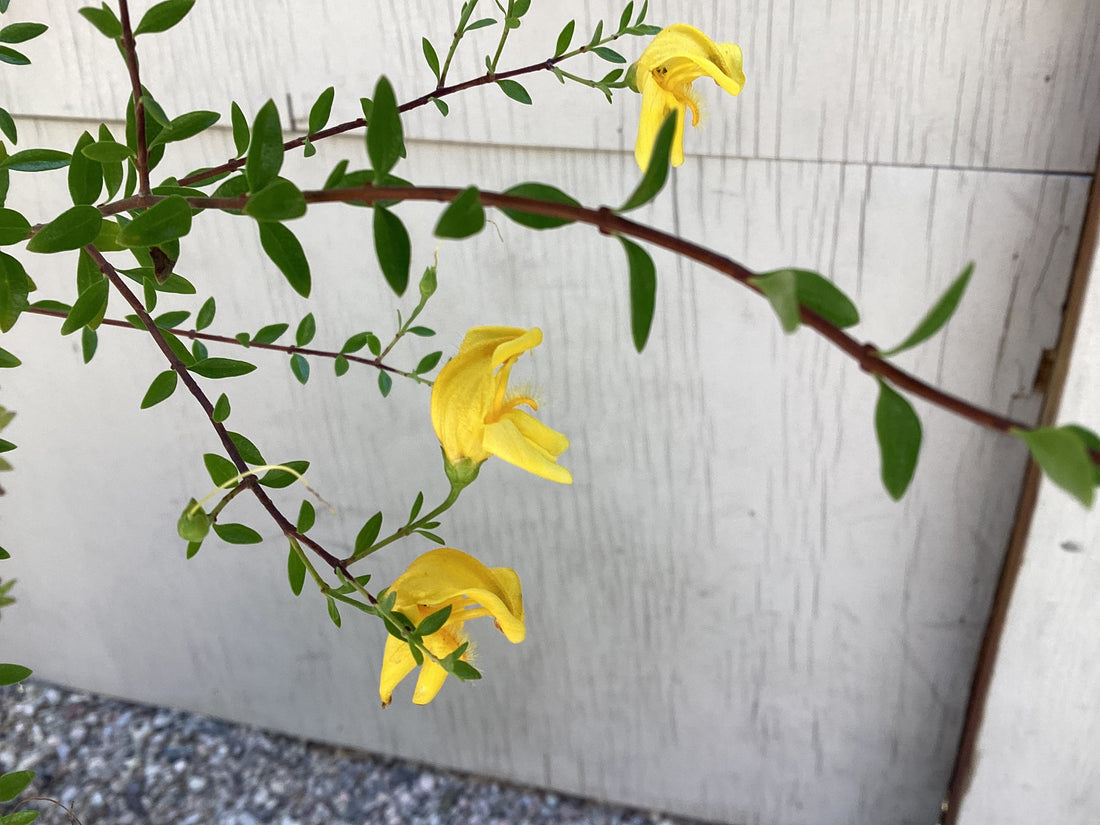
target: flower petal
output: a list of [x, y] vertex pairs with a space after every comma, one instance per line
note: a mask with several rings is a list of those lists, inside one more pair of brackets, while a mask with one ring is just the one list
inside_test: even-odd
[[[521, 410], [512, 410], [496, 422], [486, 427], [483, 441], [485, 448], [494, 455], [536, 475], [560, 483], [571, 484], [573, 479], [569, 471], [555, 461], [560, 452], [552, 452], [564, 441], [567, 448], [568, 440]], [[530, 433], [536, 438], [529, 438], [526, 433]]]
[[389, 634], [385, 645], [379, 687], [379, 692], [383, 707], [391, 704], [393, 689], [417, 666], [407, 643]]
[[[639, 85], [642, 90], [642, 105], [635, 147], [636, 160], [642, 170], [647, 170], [659, 129], [670, 112], [683, 108], [675, 96], [668, 92], [650, 77]], [[683, 163], [682, 138], [682, 123], [683, 115], [681, 110], [679, 117], [681, 125], [678, 131], [681, 137], [679, 141], [674, 139], [672, 149], [673, 165], [677, 166]], [[680, 159], [678, 164], [675, 159], [678, 153]], [[643, 77], [639, 70], [639, 78]]]

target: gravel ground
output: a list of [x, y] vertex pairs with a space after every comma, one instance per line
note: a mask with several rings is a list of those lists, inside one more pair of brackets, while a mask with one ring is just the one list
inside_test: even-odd
[[[357, 825], [364, 823], [415, 825], [485, 825], [571, 823], [575, 825], [692, 825], [688, 821], [584, 800], [349, 751], [181, 711], [135, 704], [28, 680], [0, 690], [0, 771], [33, 770], [38, 773], [24, 796], [52, 797], [71, 807], [75, 820], [58, 806], [34, 801], [26, 807], [43, 811], [37, 822], [49, 825], [79, 820], [84, 825], [256, 825]], [[0, 804], [0, 815], [13, 811], [13, 803]]]

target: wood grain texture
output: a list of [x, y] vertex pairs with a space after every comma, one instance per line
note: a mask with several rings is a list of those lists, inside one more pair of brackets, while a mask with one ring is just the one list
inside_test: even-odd
[[[336, 631], [315, 592], [294, 600], [285, 583], [285, 548], [249, 501], [232, 513], [273, 540], [257, 548], [210, 544], [188, 563], [173, 528], [181, 505], [208, 487], [199, 454], [218, 446], [197, 408], [182, 394], [143, 414], [137, 403], [163, 362], [135, 332], [105, 331], [97, 360], [81, 367], [76, 341], [56, 337], [56, 322], [28, 317], [3, 342], [27, 364], [5, 376], [4, 403], [20, 413], [5, 435], [21, 445], [4, 501], [4, 537], [21, 602], [4, 616], [9, 655], [45, 677], [147, 701], [164, 702], [316, 738], [712, 820], [763, 825], [926, 823], [935, 820], [953, 759], [973, 663], [1022, 476], [1021, 446], [921, 406], [927, 444], [914, 486], [899, 506], [881, 492], [872, 433], [873, 383], [811, 333], [786, 337], [764, 302], [716, 275], [656, 252], [661, 291], [653, 337], [641, 358], [630, 348], [625, 262], [617, 243], [581, 226], [534, 234], [498, 215], [476, 239], [439, 246], [440, 290], [426, 318], [446, 356], [475, 324], [540, 325], [547, 340], [513, 375], [536, 386], [541, 418], [573, 439], [565, 460], [578, 481], [562, 488], [493, 461], [442, 528], [447, 540], [490, 563], [514, 566], [523, 578], [530, 633], [516, 648], [486, 626], [476, 631], [486, 680], [476, 685], [449, 684], [431, 707], [413, 708], [405, 685], [389, 710], [378, 709], [376, 684], [384, 633], [351, 615]], [[793, 264], [822, 269], [853, 295], [865, 313], [860, 335], [885, 345], [901, 338], [970, 258], [979, 266], [957, 322], [904, 363], [974, 401], [1027, 417], [1037, 409], [1030, 388], [1041, 350], [1054, 340], [1088, 185], [1082, 177], [695, 157], [646, 217], [761, 268]], [[311, 458], [310, 480], [339, 512], [321, 512], [316, 536], [336, 551], [348, 550], [360, 525], [377, 509], [398, 520], [421, 488], [432, 501], [446, 491], [422, 389], [401, 381], [383, 402], [367, 369], [339, 379], [319, 360], [305, 390], [291, 376], [283, 357], [251, 352], [261, 369], [232, 386], [232, 426], [251, 435], [271, 460]], [[314, 262], [315, 297], [307, 302], [291, 292], [261, 255], [255, 229], [247, 219], [208, 214], [198, 220], [178, 269], [194, 279], [201, 294], [161, 304], [197, 310], [206, 291], [227, 287], [214, 328], [226, 334], [315, 313], [319, 345], [337, 346], [358, 330], [389, 331], [395, 307], [360, 239], [370, 230], [365, 210], [320, 207], [295, 227]], [[479, 149], [414, 141], [400, 170], [416, 181], [503, 187], [522, 180], [552, 179], [586, 203], [619, 202], [636, 180], [631, 156], [530, 149]], [[362, 153], [359, 138], [324, 143], [315, 161], [288, 160], [288, 175], [319, 183], [337, 157]], [[435, 205], [398, 206], [414, 235], [414, 268], [432, 260]], [[183, 171], [228, 151], [228, 135], [217, 132], [170, 154], [163, 172]], [[72, 259], [21, 255], [41, 286], [72, 290]], [[70, 146], [83, 124], [44, 122], [26, 126], [27, 144]], [[13, 190], [12, 201], [51, 215], [44, 176], [29, 176]], [[381, 587], [427, 545], [401, 547], [371, 569]], [[397, 361], [411, 365], [435, 343], [419, 340]], [[303, 493], [292, 488], [279, 498], [294, 512]], [[117, 375], [110, 360], [124, 354], [133, 372]]]
[[[688, 132], [689, 155], [1091, 173], [1100, 137], [1100, 5], [1091, 0], [1038, 3], [1015, 0], [829, 0], [820, 3], [673, 0], [652, 4], [651, 23], [691, 22], [718, 38], [743, 45], [749, 86], [737, 100], [727, 99], [708, 81], [700, 84], [708, 115], [702, 127]], [[175, 33], [140, 38], [146, 84], [173, 115], [198, 107], [227, 113], [233, 98], [250, 114], [272, 96], [289, 124], [288, 100], [300, 127], [318, 93], [330, 83], [336, 87], [336, 116], [359, 117], [359, 97], [370, 95], [378, 74], [387, 73], [402, 99], [413, 99], [435, 86], [418, 44], [425, 35], [445, 54], [458, 10], [436, 0], [367, 4], [346, 0], [301, 3], [237, 0], [199, 3]], [[444, 119], [431, 106], [407, 120], [408, 133], [426, 139], [623, 152], [633, 148], [638, 101], [631, 92], [609, 107], [598, 92], [562, 87], [547, 71], [524, 81], [539, 105], [531, 109], [509, 102], [497, 88], [485, 88], [453, 101], [451, 117]], [[67, 8], [15, 5], [12, 14], [47, 20], [55, 31], [27, 49], [39, 66], [6, 88], [4, 106], [16, 114], [115, 118], [128, 89], [113, 46]], [[557, 34], [567, 20], [577, 18], [577, 43], [602, 19], [613, 26], [622, 7], [610, 0], [536, 3], [504, 54], [503, 69], [550, 57]], [[475, 31], [456, 57], [453, 79], [460, 80], [484, 73], [484, 56], [495, 49], [499, 26]], [[589, 55], [571, 62], [571, 70], [599, 78], [613, 66]], [[613, 44], [633, 61], [645, 42], [634, 37]]]

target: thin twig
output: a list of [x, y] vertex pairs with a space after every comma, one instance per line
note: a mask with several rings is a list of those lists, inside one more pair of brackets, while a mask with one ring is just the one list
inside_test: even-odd
[[135, 165], [137, 170], [140, 194], [148, 194], [150, 190], [149, 163], [142, 87], [140, 81], [136, 42], [131, 25], [128, 4], [128, 0], [119, 0], [121, 24], [123, 32], [122, 43], [131, 84], [135, 124], [135, 135], [137, 144]]

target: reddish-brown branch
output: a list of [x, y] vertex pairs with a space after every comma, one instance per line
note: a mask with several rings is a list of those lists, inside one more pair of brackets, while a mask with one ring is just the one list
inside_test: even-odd
[[128, 0], [120, 0], [120, 15], [123, 34], [121, 40], [131, 84], [131, 91], [134, 111], [136, 146], [136, 165], [140, 194], [148, 194], [150, 190], [148, 149], [142, 88], [140, 79], [135, 37], [132, 30], [128, 5]]

